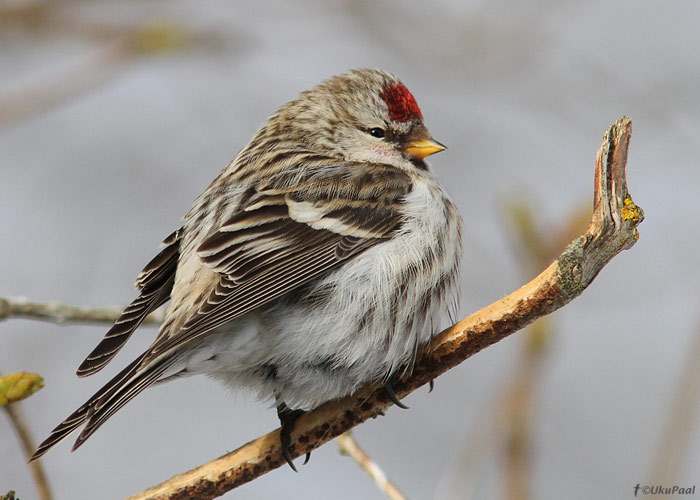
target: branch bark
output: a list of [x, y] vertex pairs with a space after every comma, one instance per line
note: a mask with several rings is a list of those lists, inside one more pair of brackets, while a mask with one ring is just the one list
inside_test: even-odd
[[384, 472], [378, 465], [359, 445], [350, 432], [347, 432], [338, 437], [337, 440], [340, 452], [349, 456], [366, 472], [375, 483], [381, 492], [390, 500], [407, 500], [394, 483], [390, 481]]
[[[84, 308], [64, 305], [53, 301], [44, 303], [31, 302], [22, 298], [0, 298], [0, 321], [12, 318], [22, 318], [46, 321], [57, 324], [82, 323], [113, 324], [123, 312], [123, 308]], [[162, 313], [155, 311], [145, 318], [140, 326], [158, 326], [162, 321]]]
[[[423, 352], [412, 373], [400, 381], [394, 389], [398, 397], [405, 396], [476, 353], [524, 327], [536, 319], [557, 310], [582, 293], [608, 261], [623, 250], [631, 247], [638, 239], [637, 226], [643, 221], [643, 211], [633, 203], [626, 186], [626, 162], [632, 122], [624, 116], [609, 128], [598, 153], [595, 173], [594, 212], [587, 231], [572, 242], [557, 259], [539, 275], [518, 290], [468, 317], [439, 334]], [[133, 496], [127, 500], [212, 499], [285, 463], [280, 448], [279, 429], [247, 443], [236, 450]], [[382, 415], [391, 402], [380, 384], [370, 384], [351, 396], [327, 403], [300, 418], [293, 433], [292, 455], [296, 457], [311, 451], [368, 419]]]
[[[17, 435], [21, 445], [25, 461], [29, 459], [33, 453], [36, 447], [20, 405], [13, 403], [3, 407]], [[37, 490], [38, 495], [41, 500], [53, 500], [53, 495], [41, 461], [38, 460], [28, 465]]]

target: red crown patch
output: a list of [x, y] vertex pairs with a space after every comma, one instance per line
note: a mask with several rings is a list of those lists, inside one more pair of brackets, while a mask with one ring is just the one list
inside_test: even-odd
[[402, 83], [394, 83], [383, 90], [380, 95], [387, 105], [390, 119], [399, 122], [405, 122], [417, 118], [422, 120], [422, 114], [415, 99], [408, 89]]

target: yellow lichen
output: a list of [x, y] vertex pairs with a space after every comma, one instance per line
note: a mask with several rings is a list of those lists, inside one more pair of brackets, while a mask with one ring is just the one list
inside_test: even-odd
[[633, 201], [630, 196], [624, 199], [624, 206], [621, 210], [622, 220], [631, 220], [634, 222], [640, 221], [641, 211]]

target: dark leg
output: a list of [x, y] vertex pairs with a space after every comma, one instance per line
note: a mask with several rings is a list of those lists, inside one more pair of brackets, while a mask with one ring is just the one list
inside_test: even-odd
[[384, 387], [390, 400], [398, 407], [404, 409], [409, 409], [409, 407], [402, 403], [396, 396], [393, 389], [397, 382], [396, 378], [392, 376], [385, 382]]
[[[303, 410], [292, 410], [283, 402], [277, 406], [277, 412], [281, 425], [280, 437], [282, 453], [289, 466], [296, 472], [298, 472], [293, 463], [289, 450], [291, 443], [291, 433], [293, 430], [297, 419], [307, 412]], [[311, 453], [307, 453], [304, 465], [308, 462]]]
[[434, 380], [431, 379], [429, 383], [429, 393], [433, 391], [434, 387]]

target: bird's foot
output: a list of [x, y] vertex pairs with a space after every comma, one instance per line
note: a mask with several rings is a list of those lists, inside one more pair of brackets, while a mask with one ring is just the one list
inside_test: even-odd
[[[282, 452], [283, 456], [290, 467], [296, 472], [298, 471], [293, 463], [290, 452], [291, 440], [291, 434], [299, 417], [306, 413], [304, 410], [292, 410], [283, 402], [277, 406], [277, 414], [281, 424], [280, 439]], [[310, 456], [310, 452], [307, 452], [304, 464], [308, 463]]]
[[398, 407], [404, 409], [409, 409], [409, 407], [402, 403], [397, 397], [393, 389], [399, 380], [393, 376], [384, 383], [384, 387], [387, 394], [390, 400]]

